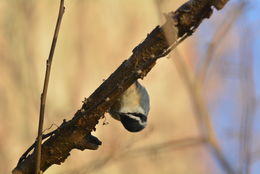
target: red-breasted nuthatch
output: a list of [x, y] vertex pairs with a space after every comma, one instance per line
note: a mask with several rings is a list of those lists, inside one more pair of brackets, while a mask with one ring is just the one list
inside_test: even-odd
[[149, 111], [150, 107], [149, 96], [145, 88], [137, 81], [127, 89], [117, 100], [110, 109], [109, 114], [115, 119], [121, 121], [121, 122], [126, 129], [131, 132], [136, 132], [140, 131], [146, 127], [147, 122], [147, 118]]

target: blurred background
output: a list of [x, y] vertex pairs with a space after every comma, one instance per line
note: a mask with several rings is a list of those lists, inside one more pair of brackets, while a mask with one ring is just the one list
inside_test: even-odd
[[[260, 81], [259, 74], [260, 60], [258, 59], [260, 42], [260, 1], [233, 0], [227, 4], [223, 10], [219, 11], [214, 10], [213, 16], [209, 20], [205, 20], [193, 35], [187, 39], [168, 57], [160, 59], [145, 79], [140, 81], [147, 89], [150, 95], [151, 103], [148, 126], [141, 133], [128, 133], [120, 123], [114, 120], [107, 114], [105, 119], [101, 120], [94, 134], [104, 143], [97, 151], [83, 151], [73, 150], [65, 163], [59, 166], [55, 165], [46, 171], [46, 174], [84, 174], [88, 173], [99, 174], [109, 173], [120, 174], [162, 173], [169, 174], [220, 174], [224, 173], [253, 174], [260, 174], [260, 124], [259, 111]], [[87, 97], [126, 59], [130, 56], [133, 48], [138, 45], [155, 26], [163, 24], [164, 20], [163, 14], [177, 9], [185, 0], [65, 0], [66, 8], [61, 27], [53, 62], [47, 98], [46, 113], [44, 125], [45, 133], [55, 129], [65, 119], [69, 120], [82, 105], [82, 100]], [[0, 122], [0, 173], [10, 173], [15, 166], [20, 156], [34, 141], [37, 133], [39, 105], [45, 70], [45, 65], [49, 52], [59, 7], [59, 0], [46, 0], [42, 1], [26, 0], [0, 0]]]

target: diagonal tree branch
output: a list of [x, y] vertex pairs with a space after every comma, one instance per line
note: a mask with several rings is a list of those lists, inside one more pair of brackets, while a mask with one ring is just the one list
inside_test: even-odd
[[[47, 140], [43, 143], [40, 169], [44, 171], [54, 164], [59, 164], [65, 161], [72, 149], [81, 149], [79, 150], [91, 149], [96, 150], [100, 144], [99, 140], [89, 134], [95, 129], [95, 127], [99, 120], [121, 94], [132, 84], [139, 78], [145, 77], [155, 64], [158, 58], [165, 56], [183, 40], [187, 37], [190, 36], [205, 18], [209, 18], [212, 13], [212, 5], [220, 9], [218, 0], [211, 1], [209, 0], [190, 0], [184, 4], [174, 12], [167, 13], [166, 22], [161, 26], [157, 26], [147, 37], [143, 42], [133, 49], [133, 54], [119, 66], [115, 72], [111, 74], [109, 78], [100, 85], [89, 98], [85, 99], [81, 108], [77, 111], [72, 119], [68, 121], [64, 121], [59, 128], [55, 130]], [[13, 174], [32, 174], [35, 161], [35, 150], [29, 155], [24, 157], [18, 164], [13, 171]], [[171, 32], [170, 38], [165, 36], [164, 31]], [[219, 0], [221, 2], [226, 2], [229, 0]]]

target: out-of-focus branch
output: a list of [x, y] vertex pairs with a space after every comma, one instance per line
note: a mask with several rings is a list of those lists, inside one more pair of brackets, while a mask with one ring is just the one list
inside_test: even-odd
[[211, 63], [213, 60], [215, 52], [217, 48], [224, 40], [226, 35], [232, 27], [233, 25], [241, 15], [243, 12], [246, 6], [246, 2], [242, 1], [234, 8], [232, 10], [229, 14], [231, 14], [226, 20], [221, 23], [222, 25], [219, 26], [216, 31], [213, 37], [208, 45], [208, 49], [207, 49], [205, 58], [202, 63], [201, 68], [200, 67], [197, 76], [201, 83], [203, 84], [205, 80], [207, 74]]
[[39, 174], [40, 173], [41, 155], [42, 135], [44, 119], [45, 106], [48, 88], [49, 80], [50, 76], [51, 68], [53, 57], [55, 50], [57, 40], [61, 22], [64, 12], [65, 9], [64, 4], [64, 0], [60, 0], [60, 5], [58, 17], [56, 25], [52, 43], [50, 51], [49, 56], [46, 63], [46, 70], [45, 77], [42, 94], [41, 95], [40, 110], [39, 119], [38, 132], [36, 148], [36, 156], [35, 160], [36, 160], [35, 170], [35, 174]]
[[[141, 136], [139, 136], [135, 139], [131, 141], [127, 142], [127, 144], [122, 146], [120, 145], [121, 146], [116, 145], [117, 148], [111, 148], [109, 152], [101, 157], [100, 156], [96, 158], [91, 160], [89, 163], [85, 164], [83, 168], [75, 169], [70, 171], [66, 171], [66, 174], [71, 174], [78, 173], [78, 174], [92, 173], [95, 171], [101, 170], [103, 168], [111, 162], [114, 162], [115, 160], [119, 160], [123, 159], [120, 157], [125, 157], [129, 150], [125, 150], [127, 149], [131, 149], [132, 146], [146, 138], [151, 135], [152, 129], [149, 129], [151, 130], [146, 132], [146, 133]], [[63, 171], [62, 173], [64, 173]]]
[[173, 149], [175, 150], [187, 147], [191, 147], [195, 145], [202, 145], [207, 141], [203, 138], [195, 137], [191, 137], [189, 138], [185, 138], [174, 140], [168, 140], [168, 141], [153, 145], [151, 145], [148, 147], [143, 147], [136, 149], [134, 149], [125, 154], [122, 155], [125, 156], [137, 156], [141, 154], [146, 154], [155, 153], [159, 151], [162, 151], [168, 148], [170, 148], [172, 151]]
[[256, 109], [256, 95], [254, 78], [253, 71], [253, 58], [252, 39], [251, 30], [248, 28], [244, 28], [244, 36], [240, 43], [240, 49], [241, 53], [240, 62], [240, 77], [241, 99], [241, 113], [242, 111], [240, 126], [240, 174], [250, 174], [251, 163], [252, 159], [252, 155], [253, 133], [254, 117]]
[[175, 51], [175, 54], [177, 54], [174, 59], [176, 64], [177, 70], [178, 70], [181, 77], [182, 77], [183, 81], [186, 86], [191, 99], [192, 104], [195, 114], [195, 116], [200, 133], [203, 138], [205, 138], [205, 141], [210, 148], [214, 155], [217, 159], [225, 171], [230, 174], [235, 174], [235, 172], [232, 167], [228, 162], [225, 157], [219, 145], [219, 143], [215, 133], [215, 131], [212, 125], [211, 118], [207, 109], [206, 103], [205, 103], [202, 92], [201, 91], [201, 87], [199, 82], [196, 78], [194, 72], [190, 71], [187, 67], [185, 63], [182, 59], [178, 51]]
[[206, 140], [202, 138], [196, 137], [186, 137], [188, 138], [184, 138], [175, 140], [170, 140], [156, 144], [138, 148], [133, 149], [129, 150], [124, 149], [128, 149], [134, 144], [132, 143], [128, 145], [127, 144], [127, 148], [125, 146], [119, 149], [120, 150], [113, 151], [106, 155], [101, 158], [97, 158], [97, 159], [92, 161], [86, 165], [86, 167], [79, 169], [73, 170], [65, 173], [67, 174], [71, 174], [76, 173], [76, 171], [79, 173], [89, 173], [101, 169], [110, 163], [118, 160], [122, 160], [124, 158], [137, 158], [144, 155], [146, 156], [155, 154], [161, 151], [165, 151], [168, 149], [172, 150], [170, 151], [178, 150], [183, 148], [187, 148], [193, 146], [203, 145], [204, 144]]
[[[196, 114], [197, 122], [202, 135], [207, 139], [208, 144], [214, 155], [218, 160], [223, 168], [227, 173], [235, 173], [231, 166], [226, 159], [220, 147], [213, 128], [211, 123], [210, 116], [208, 112], [200, 90], [201, 83], [203, 83], [206, 74], [209, 66], [212, 60], [215, 49], [217, 45], [223, 40], [225, 33], [230, 29], [232, 25], [243, 11], [245, 7], [245, 3], [241, 2], [235, 9], [232, 17], [224, 27], [223, 26], [217, 31], [212, 40], [210, 44], [207, 52], [207, 56], [198, 77], [198, 82], [195, 75], [195, 74], [188, 69], [184, 61], [180, 58], [180, 54], [175, 57], [175, 61], [177, 65], [177, 69], [178, 69], [183, 80], [187, 87], [193, 103], [193, 107]], [[175, 53], [178, 54], [178, 52], [176, 49]]]
[[252, 163], [257, 162], [260, 160], [260, 149], [256, 149], [255, 151], [251, 152], [251, 161]]
[[[43, 143], [42, 147], [41, 170], [44, 171], [52, 165], [64, 162], [69, 155], [72, 149], [78, 149], [82, 150], [89, 149], [97, 149], [100, 144], [98, 140], [94, 138], [90, 134], [92, 130], [95, 130], [95, 127], [99, 120], [121, 94], [132, 84], [139, 78], [145, 77], [155, 64], [157, 59], [168, 54], [179, 42], [190, 36], [195, 29], [199, 26], [203, 19], [209, 18], [212, 12], [213, 1], [203, 0], [190, 0], [184, 4], [174, 12], [168, 13], [166, 21], [162, 26], [157, 26], [147, 37], [141, 44], [134, 48], [133, 53], [130, 58], [123, 62], [114, 73], [112, 73], [108, 79], [101, 84], [89, 98], [85, 99], [81, 108], [75, 114], [72, 120], [66, 121]], [[25, 174], [26, 173], [30, 174], [33, 173], [33, 167], [35, 163], [35, 150], [29, 155], [20, 163], [19, 163], [13, 171], [13, 173]], [[172, 33], [171, 36], [166, 38], [164, 31], [168, 31]]]

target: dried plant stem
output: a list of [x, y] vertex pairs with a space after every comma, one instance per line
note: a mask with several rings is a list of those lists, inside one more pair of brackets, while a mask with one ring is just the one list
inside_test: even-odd
[[45, 77], [42, 94], [41, 95], [40, 112], [39, 117], [38, 132], [36, 150], [36, 157], [35, 174], [40, 174], [41, 154], [42, 134], [44, 119], [45, 104], [46, 102], [47, 93], [49, 81], [51, 68], [53, 57], [55, 50], [57, 40], [61, 22], [64, 12], [65, 9], [64, 4], [64, 0], [60, 0], [60, 5], [58, 17], [56, 25], [54, 34], [50, 51], [49, 56], [46, 63], [46, 68]]

